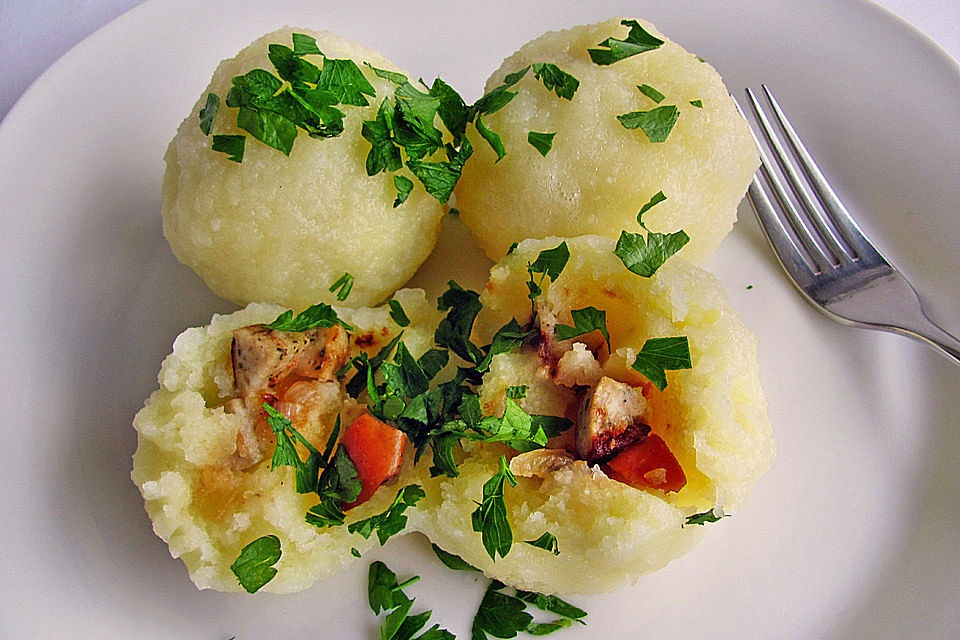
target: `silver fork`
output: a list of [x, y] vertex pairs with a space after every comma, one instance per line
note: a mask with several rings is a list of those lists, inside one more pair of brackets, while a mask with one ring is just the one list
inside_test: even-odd
[[[860, 230], [811, 157], [768, 88], [761, 84], [769, 109], [764, 107], [761, 99], [749, 88], [746, 93], [767, 146], [755, 134], [762, 164], [747, 191], [763, 229], [783, 267], [796, 287], [815, 307], [842, 324], [892, 332], [919, 340], [934, 347], [960, 364], [960, 341], [930, 320], [924, 313], [918, 294], [898, 270], [887, 262]], [[767, 148], [776, 160], [772, 163]]]

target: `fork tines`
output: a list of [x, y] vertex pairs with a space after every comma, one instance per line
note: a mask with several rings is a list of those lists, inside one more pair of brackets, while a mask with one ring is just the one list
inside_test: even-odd
[[[762, 97], [750, 89], [745, 90], [759, 129], [763, 132], [764, 144], [755, 136], [763, 166], [749, 191], [765, 231], [782, 261], [793, 258], [796, 264], [783, 264], [791, 271], [803, 264], [816, 276], [859, 263], [861, 267], [883, 260], [862, 233], [829, 184], [805, 147], [770, 90], [762, 84]], [[761, 174], [766, 187], [758, 180]], [[777, 214], [778, 210], [784, 212], [782, 217]]]

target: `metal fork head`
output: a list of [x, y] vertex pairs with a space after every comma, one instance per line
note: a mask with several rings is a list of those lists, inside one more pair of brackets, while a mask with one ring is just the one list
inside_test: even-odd
[[861, 231], [819, 169], [769, 89], [762, 84], [763, 98], [747, 88], [747, 96], [763, 140], [755, 136], [762, 163], [749, 188], [748, 193], [763, 229], [788, 275], [804, 296], [823, 312], [839, 322], [899, 333], [929, 343], [960, 362], [960, 341], [929, 320], [923, 312], [918, 295], [904, 277], [885, 260]]

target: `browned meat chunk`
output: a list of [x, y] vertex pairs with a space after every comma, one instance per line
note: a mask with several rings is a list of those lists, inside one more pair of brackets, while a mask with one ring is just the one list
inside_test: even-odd
[[650, 433], [650, 427], [643, 423], [646, 406], [646, 401], [638, 389], [616, 381], [608, 377], [603, 377], [592, 391], [585, 396], [581, 407], [576, 426], [576, 452], [578, 457], [592, 464], [610, 458], [629, 445], [644, 439]]
[[345, 330], [339, 326], [312, 329], [304, 332], [288, 332], [268, 329], [263, 325], [251, 325], [235, 330], [233, 339], [232, 354], [235, 387], [240, 398], [258, 394], [274, 387], [287, 376], [295, 374], [304, 378], [323, 380], [332, 380], [336, 371], [346, 363], [348, 354], [348, 338]]

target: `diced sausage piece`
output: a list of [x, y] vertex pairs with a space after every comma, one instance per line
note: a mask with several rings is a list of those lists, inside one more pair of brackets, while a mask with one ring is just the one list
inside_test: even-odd
[[514, 475], [522, 477], [539, 477], [544, 478], [556, 471], [569, 466], [576, 461], [574, 457], [563, 449], [537, 449], [532, 451], [518, 454], [511, 459], [509, 467]]
[[651, 488], [671, 492], [679, 491], [686, 483], [686, 477], [678, 461], [661, 438], [656, 435], [650, 435], [642, 441], [629, 446], [608, 463], [602, 466], [603, 471], [611, 478], [637, 488]]
[[236, 392], [242, 397], [252, 396], [274, 386], [287, 375], [294, 373], [307, 378], [325, 380], [333, 379], [335, 372], [346, 363], [348, 352], [348, 339], [345, 330], [338, 325], [330, 328], [317, 328], [302, 332], [288, 332], [268, 329], [263, 325], [251, 325], [235, 330], [231, 351]]
[[584, 398], [576, 425], [576, 452], [579, 457], [591, 464], [612, 457], [628, 446], [645, 438], [651, 429], [643, 422], [647, 402], [639, 391], [630, 386], [607, 377], [603, 377], [592, 391]]
[[404, 433], [380, 421], [368, 413], [364, 413], [353, 421], [343, 435], [340, 442], [355, 466], [362, 485], [361, 492], [355, 501], [343, 505], [344, 511], [369, 500], [381, 485], [391, 479], [398, 473], [407, 439]]

